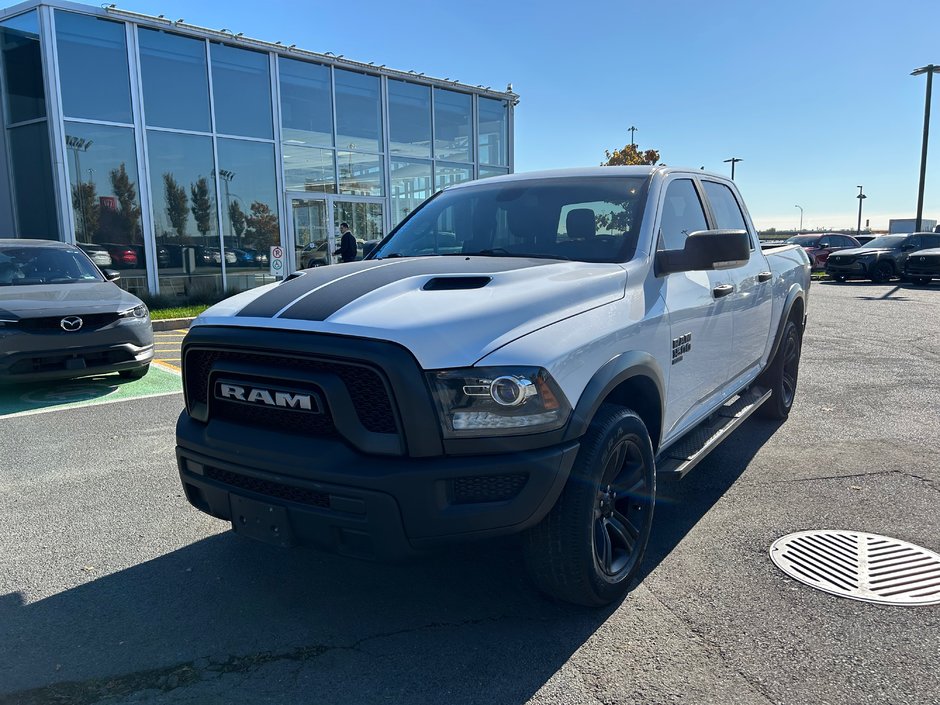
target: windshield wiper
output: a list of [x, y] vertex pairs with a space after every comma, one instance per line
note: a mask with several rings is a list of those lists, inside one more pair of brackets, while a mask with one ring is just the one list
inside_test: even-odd
[[550, 259], [567, 260], [571, 258], [563, 255], [541, 253], [515, 252], [508, 251], [503, 248], [484, 249], [476, 252], [454, 253], [466, 256], [500, 256], [520, 258]]

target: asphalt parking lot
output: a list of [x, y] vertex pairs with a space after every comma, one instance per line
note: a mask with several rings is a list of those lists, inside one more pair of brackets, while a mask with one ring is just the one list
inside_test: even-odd
[[301, 550], [283, 552], [235, 538], [225, 525], [190, 508], [180, 490], [173, 453], [173, 427], [183, 399], [178, 393], [0, 419], [0, 703], [510, 703], [879, 703], [936, 704], [940, 699], [940, 607], [886, 607], [838, 598], [793, 582], [776, 569], [766, 554], [775, 538], [802, 529], [850, 529], [886, 534], [940, 552], [940, 286], [813, 284], [798, 395], [790, 420], [781, 426], [751, 419], [680, 484], [662, 487], [651, 544], [640, 581], [621, 605], [596, 612], [548, 602], [532, 590], [511, 539], [472, 545], [400, 565], [367, 564]]

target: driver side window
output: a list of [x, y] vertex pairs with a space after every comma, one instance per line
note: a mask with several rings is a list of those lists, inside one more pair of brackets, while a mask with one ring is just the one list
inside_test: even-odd
[[707, 223], [703, 207], [692, 179], [678, 179], [668, 185], [662, 207], [659, 248], [665, 250], [679, 250], [683, 248], [687, 235], [693, 232], [707, 229]]

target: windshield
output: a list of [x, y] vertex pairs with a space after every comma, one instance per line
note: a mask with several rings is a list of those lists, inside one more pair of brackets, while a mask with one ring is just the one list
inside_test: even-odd
[[902, 235], [900, 236], [894, 235], [896, 236], [883, 236], [875, 238], [867, 242], [862, 246], [865, 248], [886, 248], [890, 249], [899, 247], [906, 238], [907, 237]]
[[818, 236], [796, 236], [788, 238], [785, 242], [788, 244], [796, 244], [805, 247], [814, 246], [818, 240]]
[[635, 255], [646, 178], [572, 177], [488, 183], [445, 191], [424, 203], [371, 257], [376, 259], [436, 255], [472, 255], [551, 258], [595, 262], [624, 262]]
[[86, 256], [76, 249], [66, 248], [17, 246], [0, 249], [0, 286], [7, 286], [69, 283], [96, 281], [103, 281], [101, 274]]

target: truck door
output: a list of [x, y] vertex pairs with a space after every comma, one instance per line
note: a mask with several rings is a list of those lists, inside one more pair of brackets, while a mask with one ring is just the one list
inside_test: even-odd
[[731, 381], [758, 364], [766, 348], [772, 314], [772, 277], [769, 263], [758, 247], [753, 229], [748, 226], [740, 205], [732, 189], [725, 184], [715, 181], [703, 180], [702, 185], [708, 199], [715, 227], [719, 229], [746, 230], [751, 238], [751, 253], [748, 263], [744, 266], [725, 271], [735, 289], [728, 297], [733, 313], [733, 333], [727, 381]]
[[[667, 351], [667, 359], [671, 359], [664, 424], [665, 436], [686, 427], [706, 400], [727, 382], [728, 362], [732, 337], [732, 317], [729, 299], [730, 281], [726, 272], [710, 271], [674, 272], [660, 277], [671, 333], [671, 351]], [[659, 207], [658, 248], [664, 250], [682, 249], [689, 233], [708, 229], [702, 198], [694, 179], [680, 177], [667, 182]]]

